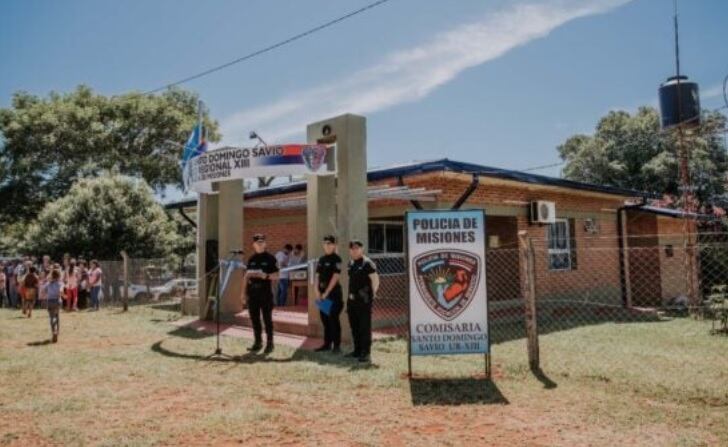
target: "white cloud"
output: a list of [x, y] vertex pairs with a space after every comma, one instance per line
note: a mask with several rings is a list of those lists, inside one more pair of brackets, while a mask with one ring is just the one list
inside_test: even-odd
[[246, 141], [248, 130], [255, 129], [271, 143], [303, 133], [305, 124], [342, 113], [368, 114], [400, 104], [414, 101], [424, 98], [437, 88], [451, 81], [463, 71], [495, 59], [515, 48], [545, 36], [558, 27], [574, 19], [605, 12], [627, 3], [632, 0], [553, 0], [517, 4], [491, 14], [479, 21], [467, 24], [439, 33], [420, 46], [391, 53], [380, 62], [353, 74], [347, 78], [325, 82], [325, 86], [312, 88], [269, 104], [240, 111], [223, 120], [221, 126], [226, 144], [234, 144]]
[[702, 100], [708, 100], [718, 98], [722, 98], [724, 93], [723, 88], [723, 83], [717, 84], [713, 86], [702, 90], [700, 96]]

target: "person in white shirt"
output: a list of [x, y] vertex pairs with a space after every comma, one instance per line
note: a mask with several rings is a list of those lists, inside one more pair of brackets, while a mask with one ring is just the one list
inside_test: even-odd
[[305, 253], [301, 244], [296, 244], [294, 247], [292, 252], [289, 258], [289, 265], [292, 266], [298, 265], [302, 263], [306, 262], [306, 257]]
[[91, 270], [89, 274], [89, 280], [91, 303], [91, 311], [98, 311], [100, 306], [100, 298], [99, 300], [102, 284], [103, 286], [103, 273], [97, 260], [92, 260], [90, 264], [91, 266]]
[[[279, 276], [278, 287], [276, 299], [276, 306], [281, 307], [286, 305], [289, 280], [288, 272], [280, 271]], [[290, 254], [293, 248], [290, 244], [286, 244], [282, 250], [278, 251], [275, 255], [279, 269], [284, 269], [290, 265]]]

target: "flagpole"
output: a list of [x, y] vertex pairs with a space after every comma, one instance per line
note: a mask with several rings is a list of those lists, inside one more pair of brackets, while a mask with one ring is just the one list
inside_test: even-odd
[[200, 99], [198, 99], [198, 124], [200, 131], [200, 140], [204, 139], [203, 122], [203, 101]]

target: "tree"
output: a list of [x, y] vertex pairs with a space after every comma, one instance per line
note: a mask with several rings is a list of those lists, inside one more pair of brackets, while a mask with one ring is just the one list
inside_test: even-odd
[[157, 202], [150, 187], [142, 180], [120, 175], [109, 175], [103, 177], [83, 179], [76, 182], [65, 196], [47, 204], [42, 210], [35, 221], [29, 225], [24, 238], [23, 247], [26, 253], [49, 254], [55, 259], [60, 259], [64, 253], [104, 259], [119, 259], [121, 249], [125, 250], [131, 258], [169, 258], [180, 243], [176, 225]]
[[[190, 255], [196, 252], [197, 244], [196, 238], [197, 232], [196, 227], [176, 213], [170, 215], [175, 225], [175, 230], [179, 236], [174, 245], [172, 251], [178, 261], [178, 269], [181, 273], [190, 266], [185, 264]], [[191, 274], [196, 274], [196, 271]]]
[[[661, 132], [659, 112], [652, 107], [641, 107], [634, 115], [621, 111], [612, 111], [600, 120], [593, 135], [576, 135], [569, 138], [558, 148], [559, 155], [566, 163], [563, 173], [567, 179], [677, 196], [680, 196], [679, 165], [679, 155], [675, 132]], [[703, 117], [703, 123], [697, 132], [684, 138], [689, 152], [689, 166], [697, 200], [701, 204], [711, 204], [724, 194], [728, 162], [725, 145], [719, 131], [725, 128], [727, 117], [717, 112], [706, 112]]]
[[[157, 191], [169, 184], [181, 184], [180, 162], [182, 147], [197, 120], [197, 94], [178, 89], [170, 89], [159, 95], [135, 92], [109, 97], [97, 94], [85, 86], [80, 86], [69, 94], [51, 93], [46, 99], [23, 92], [15, 93], [10, 108], [0, 110], [0, 195], [4, 201], [0, 216], [3, 222], [13, 222], [33, 218], [46, 203], [65, 195], [76, 180], [112, 169], [124, 174], [142, 178]], [[217, 123], [205, 112], [203, 117], [209, 141], [218, 141]]]

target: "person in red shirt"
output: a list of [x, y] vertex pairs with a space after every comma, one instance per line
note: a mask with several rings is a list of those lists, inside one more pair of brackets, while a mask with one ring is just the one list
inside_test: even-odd
[[23, 300], [23, 312], [26, 313], [28, 318], [31, 317], [36, 298], [37, 296], [39, 280], [36, 274], [36, 268], [30, 265], [28, 274], [26, 274], [23, 280], [24, 291]]

